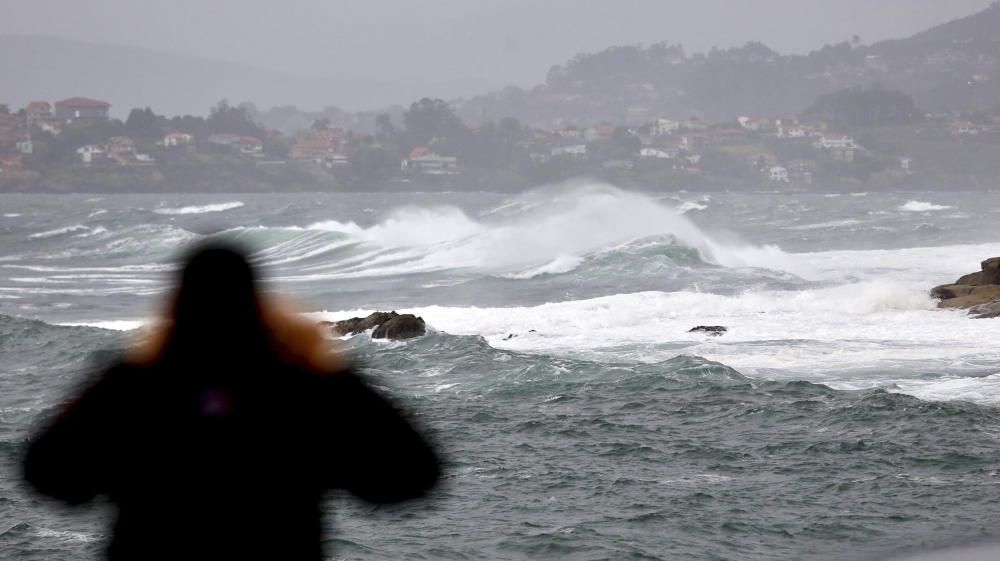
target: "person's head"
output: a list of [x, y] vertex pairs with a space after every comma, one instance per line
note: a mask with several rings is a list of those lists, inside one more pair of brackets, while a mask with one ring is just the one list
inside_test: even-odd
[[276, 359], [297, 363], [313, 368], [326, 370], [337, 367], [336, 358], [330, 353], [330, 345], [315, 323], [303, 319], [289, 303], [273, 295], [262, 295], [259, 290], [257, 273], [246, 251], [235, 245], [213, 242], [198, 245], [188, 252], [179, 273], [178, 284], [165, 318], [136, 350], [132, 358], [142, 364], [163, 360], [201, 364], [258, 365], [263, 366]]

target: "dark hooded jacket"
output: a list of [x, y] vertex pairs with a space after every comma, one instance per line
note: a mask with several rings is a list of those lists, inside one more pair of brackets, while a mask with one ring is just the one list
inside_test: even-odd
[[323, 558], [319, 501], [326, 490], [341, 488], [374, 503], [388, 503], [421, 496], [436, 483], [440, 466], [434, 450], [395, 407], [350, 369], [332, 362], [329, 355], [313, 347], [321, 341], [314, 328], [260, 303], [251, 269], [240, 252], [214, 246], [197, 252], [186, 265], [169, 323], [141, 353], [107, 370], [30, 442], [24, 465], [26, 479], [42, 493], [76, 504], [104, 494], [119, 508], [108, 553], [109, 559], [248, 559], [315, 560]]

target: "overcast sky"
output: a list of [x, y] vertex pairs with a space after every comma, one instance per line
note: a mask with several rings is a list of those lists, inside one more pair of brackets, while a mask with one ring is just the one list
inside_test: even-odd
[[415, 79], [424, 82], [454, 83], [457, 90], [509, 84], [532, 85], [542, 81], [548, 68], [579, 52], [599, 50], [614, 45], [667, 41], [681, 43], [691, 52], [731, 46], [759, 39], [780, 52], [806, 52], [826, 43], [844, 41], [857, 33], [865, 43], [904, 36], [984, 8], [991, 0], [363, 0], [174, 0], [153, 2], [128, 0], [34, 0], [27, 2], [4, 2], [0, 28], [1, 34], [37, 34], [140, 47], [235, 62], [311, 76], [365, 77], [383, 80]]

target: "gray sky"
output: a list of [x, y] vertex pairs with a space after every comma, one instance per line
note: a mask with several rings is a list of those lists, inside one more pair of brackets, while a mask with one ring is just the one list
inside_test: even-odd
[[691, 52], [761, 40], [781, 53], [806, 52], [826, 43], [844, 41], [856, 33], [866, 42], [906, 36], [936, 24], [973, 13], [989, 5], [990, 0], [372, 0], [363, 1], [333, 0], [173, 0], [156, 2], [128, 0], [36, 0], [4, 3], [0, 34], [40, 34], [188, 54], [317, 77], [364, 77], [383, 80], [414, 80], [452, 84], [459, 96], [506, 84], [532, 85], [542, 81], [548, 68], [581, 51], [593, 51], [617, 44], [651, 43], [664, 40], [681, 43]]

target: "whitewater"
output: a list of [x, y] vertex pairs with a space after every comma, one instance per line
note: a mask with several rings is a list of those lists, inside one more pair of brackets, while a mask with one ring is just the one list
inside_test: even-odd
[[[1000, 212], [1000, 195], [988, 193], [859, 193], [848, 195], [757, 193], [635, 193], [602, 184], [576, 182], [513, 195], [486, 193], [40, 196], [0, 196], [0, 467], [8, 476], [0, 480], [0, 548], [18, 558], [74, 559], [100, 551], [108, 512], [94, 505], [72, 516], [36, 505], [15, 479], [21, 441], [76, 383], [127, 345], [133, 330], [162, 312], [181, 251], [194, 241], [221, 240], [247, 245], [267, 278], [266, 288], [291, 295], [319, 322], [390, 310], [422, 315], [430, 334], [407, 342], [374, 341], [367, 334], [344, 338], [341, 343], [392, 396], [421, 413], [448, 453], [450, 471], [438, 501], [403, 510], [376, 510], [339, 500], [334, 558], [595, 559], [880, 559], [1000, 539], [1000, 485], [1000, 349], [996, 344], [997, 320], [971, 320], [960, 311], [938, 311], [927, 290], [977, 269], [981, 259], [1000, 255], [1000, 242], [991, 232]], [[697, 325], [726, 326], [721, 338], [688, 331]], [[377, 533], [384, 524], [393, 524], [392, 539]]]

